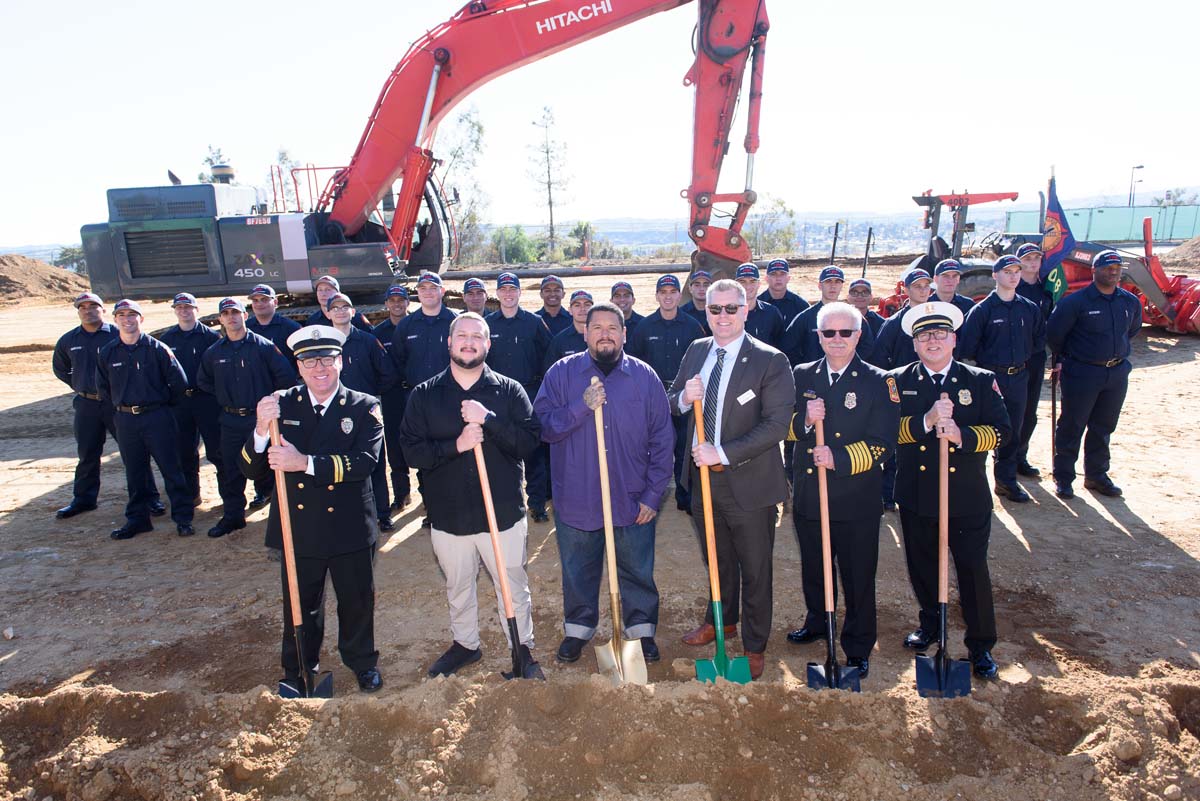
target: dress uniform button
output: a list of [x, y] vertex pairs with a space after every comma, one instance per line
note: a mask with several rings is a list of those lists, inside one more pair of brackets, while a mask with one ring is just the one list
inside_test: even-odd
[[956, 468], [952, 466], [950, 467], [949, 468], [949, 472], [953, 473], [954, 472], [956, 471]]
[[809, 454], [813, 453], [813, 449], [808, 447], [807, 452]]
[[919, 468], [920, 471], [924, 471], [926, 470], [926, 466], [924, 465], [920, 465]]
[[840, 432], [835, 432], [835, 438], [839, 438], [842, 436]]
[[813, 472], [813, 468], [807, 468], [806, 472], [808, 473], [806, 474], [812, 474]]
[[298, 489], [304, 489], [304, 486], [306, 486], [302, 483], [298, 483], [297, 486]]
[[327, 512], [332, 513], [334, 512], [334, 507], [328, 507], [327, 510]]
[[328, 485], [327, 490], [329, 491], [333, 491], [334, 489], [334, 485]]
[[922, 445], [920, 447], [919, 445], [919, 450], [923, 452], [926, 450], [926, 446]]
[[304, 505], [302, 504], [297, 504], [297, 508], [298, 510], [302, 510], [304, 509]]
[[950, 446], [948, 450], [950, 454], [955, 452], [955, 448], [952, 446]]

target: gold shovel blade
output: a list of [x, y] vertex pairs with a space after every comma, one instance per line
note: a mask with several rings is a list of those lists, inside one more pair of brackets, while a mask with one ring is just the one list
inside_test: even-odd
[[616, 688], [626, 683], [641, 685], [649, 685], [647, 668], [639, 640], [626, 640], [616, 638], [612, 640], [595, 646], [595, 650], [599, 672], [608, 677]]

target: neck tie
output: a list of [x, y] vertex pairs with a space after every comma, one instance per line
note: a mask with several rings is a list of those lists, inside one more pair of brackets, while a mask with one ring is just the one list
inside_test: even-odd
[[830, 385], [832, 386], [837, 383], [840, 377], [841, 373], [839, 372], [832, 372], [830, 376]]
[[944, 378], [943, 374], [938, 373], [933, 375], [932, 378], [936, 387], [941, 390]]
[[324, 408], [324, 404], [316, 404], [313, 408], [318, 417], [323, 415]]
[[718, 399], [719, 389], [723, 367], [723, 362], [726, 352], [722, 347], [716, 350], [717, 359], [708, 379], [703, 407], [704, 426], [707, 441], [715, 443], [715, 435], [718, 416]]

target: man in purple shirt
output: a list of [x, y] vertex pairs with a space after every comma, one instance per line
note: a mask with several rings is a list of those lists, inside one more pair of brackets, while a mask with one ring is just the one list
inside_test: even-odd
[[560, 359], [547, 371], [533, 408], [542, 426], [542, 439], [550, 444], [555, 523], [563, 577], [564, 637], [556, 657], [559, 662], [574, 663], [595, 633], [599, 615], [599, 591], [605, 548], [594, 410], [602, 407], [625, 638], [640, 638], [647, 663], [661, 658], [654, 637], [658, 618], [659, 596], [653, 577], [656, 515], [672, 472], [674, 435], [669, 407], [661, 379], [649, 365], [624, 353], [625, 319], [621, 310], [611, 303], [599, 303], [589, 310], [585, 333], [587, 351]]

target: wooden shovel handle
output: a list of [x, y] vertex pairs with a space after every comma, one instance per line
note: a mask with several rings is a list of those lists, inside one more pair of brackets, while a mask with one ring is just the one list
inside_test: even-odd
[[[719, 605], [721, 600], [718, 566], [715, 542], [715, 531], [710, 478], [708, 466], [700, 466], [700, 473], [707, 559], [712, 600]], [[697, 441], [701, 444], [705, 443], [705, 436], [702, 403], [698, 398], [693, 403]]]
[[500, 587], [506, 618], [510, 619], [515, 618], [506, 571], [501, 549], [498, 526], [495, 514], [493, 499], [491, 488], [481, 444], [475, 444], [473, 448], [484, 504], [495, 559], [497, 579]]
[[[303, 619], [298, 590], [298, 583], [287, 487], [284, 470], [274, 469], [275, 478], [276, 496], [275, 501], [280, 523], [290, 608], [294, 628], [300, 628]], [[282, 441], [277, 420], [270, 420], [269, 425], [270, 445], [280, 446]]]
[[[600, 479], [601, 499], [606, 548], [606, 560], [610, 597], [613, 614], [614, 641], [621, 638], [620, 600], [615, 551], [615, 536], [614, 532], [606, 445], [603, 416], [603, 405], [599, 405], [594, 411]], [[592, 376], [591, 385], [598, 385], [600, 381], [598, 377]]]
[[[821, 536], [825, 612], [835, 611], [834, 603], [829, 506], [826, 468], [818, 465], [817, 469]], [[818, 448], [826, 446], [823, 427], [823, 420], [815, 420], [814, 424], [816, 439], [816, 444]]]
[[949, 516], [948, 512], [949, 500], [949, 439], [939, 436], [939, 497], [938, 518], [939, 540], [938, 565], [938, 602], [945, 605], [948, 601], [948, 552]]

